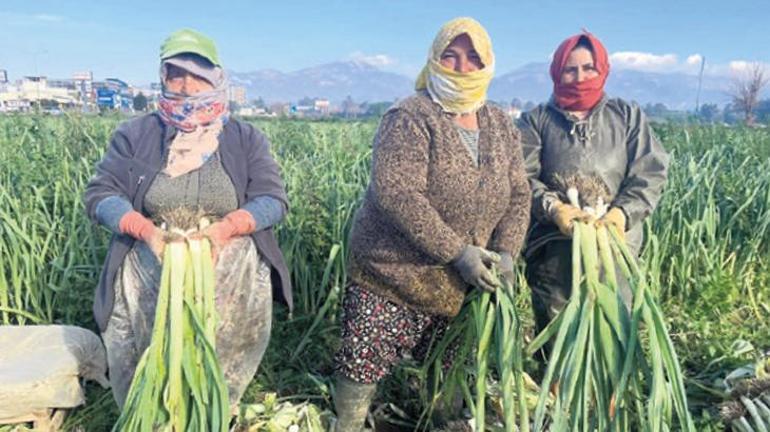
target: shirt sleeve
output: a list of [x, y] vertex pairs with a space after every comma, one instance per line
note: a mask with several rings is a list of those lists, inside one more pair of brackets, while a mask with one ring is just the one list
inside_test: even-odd
[[124, 215], [133, 210], [133, 208], [130, 202], [122, 196], [112, 195], [101, 200], [96, 206], [95, 214], [97, 222], [114, 233], [120, 234], [121, 232], [119, 228], [120, 221]]
[[256, 231], [262, 230], [278, 224], [286, 216], [286, 207], [283, 202], [269, 195], [264, 195], [255, 198], [244, 204], [241, 208], [249, 212], [256, 222]]
[[110, 220], [106, 219], [109, 207], [102, 207], [101, 216], [96, 212], [102, 202], [106, 199], [112, 197], [120, 198], [130, 204], [130, 194], [129, 187], [131, 162], [133, 158], [133, 152], [128, 135], [121, 125], [113, 134], [108, 149], [96, 167], [95, 172], [87, 184], [84, 194], [85, 205], [88, 216], [92, 221], [104, 224], [109, 228]]
[[521, 141], [525, 167], [532, 193], [531, 207], [533, 216], [540, 222], [551, 222], [551, 208], [553, 204], [559, 201], [557, 193], [549, 188], [540, 178], [541, 172], [541, 160], [542, 144], [541, 135], [538, 129], [534, 118], [532, 114], [528, 112], [522, 115], [517, 124], [521, 134]]

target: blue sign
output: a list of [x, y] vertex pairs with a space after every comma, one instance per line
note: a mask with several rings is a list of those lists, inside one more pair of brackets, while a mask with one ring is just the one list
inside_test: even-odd
[[97, 101], [97, 105], [101, 107], [113, 108], [117, 108], [120, 104], [120, 96], [117, 91], [109, 88], [104, 87], [96, 88]]

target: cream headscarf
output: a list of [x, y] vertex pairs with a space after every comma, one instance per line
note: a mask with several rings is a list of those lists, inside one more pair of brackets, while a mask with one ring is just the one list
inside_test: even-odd
[[[456, 114], [463, 114], [473, 112], [482, 106], [486, 100], [486, 93], [494, 73], [494, 55], [490, 38], [483, 26], [472, 18], [462, 17], [451, 20], [444, 24], [436, 36], [431, 47], [426, 65], [418, 76], [415, 87], [416, 90], [427, 89], [433, 101], [441, 105], [444, 111]], [[441, 54], [456, 37], [463, 34], [468, 35], [484, 66], [481, 70], [462, 74], [446, 68], [440, 64]]]

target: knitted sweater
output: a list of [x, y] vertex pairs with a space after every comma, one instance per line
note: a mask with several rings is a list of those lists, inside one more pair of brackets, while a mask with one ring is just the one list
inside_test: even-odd
[[459, 312], [468, 286], [450, 263], [468, 243], [500, 252], [519, 253], [528, 224], [531, 198], [522, 156], [519, 134], [512, 122], [500, 109], [486, 104], [479, 111], [478, 167], [473, 160], [449, 116], [423, 92], [403, 100], [384, 115], [374, 140], [371, 179], [361, 207], [356, 214], [350, 240], [349, 274], [352, 282], [405, 306], [433, 315], [454, 316]]

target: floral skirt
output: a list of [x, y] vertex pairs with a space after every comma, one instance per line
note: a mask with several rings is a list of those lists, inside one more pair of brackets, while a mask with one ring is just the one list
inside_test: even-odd
[[[422, 361], [426, 358], [435, 336], [437, 342], [445, 334], [450, 319], [440, 316], [431, 316], [395, 303], [370, 291], [353, 284], [347, 288], [342, 305], [342, 344], [335, 356], [335, 369], [337, 373], [356, 382], [369, 384], [377, 382], [387, 375], [398, 362], [409, 357]], [[448, 368], [451, 364], [458, 347], [452, 344], [447, 350], [442, 360], [444, 368]]]

